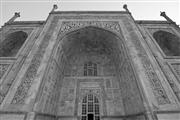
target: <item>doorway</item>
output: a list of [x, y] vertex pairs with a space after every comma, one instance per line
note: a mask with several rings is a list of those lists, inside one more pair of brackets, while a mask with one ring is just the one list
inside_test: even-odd
[[94, 120], [94, 114], [88, 114], [87, 117], [88, 115], [88, 120]]

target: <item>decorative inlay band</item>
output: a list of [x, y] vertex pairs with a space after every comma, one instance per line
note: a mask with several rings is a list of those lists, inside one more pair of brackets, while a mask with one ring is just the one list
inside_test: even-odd
[[84, 27], [88, 26], [92, 26], [97, 27], [108, 29], [119, 33], [120, 32], [119, 25], [117, 21], [100, 21], [102, 22], [98, 21], [66, 21], [61, 24], [63, 25], [60, 30], [60, 34], [63, 33], [68, 32], [68, 31]]
[[18, 88], [12, 101], [12, 104], [23, 104], [25, 102], [25, 98], [27, 94], [29, 89], [30, 89], [32, 83], [37, 73], [37, 71], [39, 67], [43, 57], [46, 49], [49, 43], [50, 37], [51, 39], [52, 33], [53, 33], [58, 21], [57, 17], [55, 17], [51, 23], [50, 27], [49, 27], [48, 31], [44, 37], [44, 40], [42, 41], [36, 54], [34, 55], [30, 65], [25, 74], [19, 87]]

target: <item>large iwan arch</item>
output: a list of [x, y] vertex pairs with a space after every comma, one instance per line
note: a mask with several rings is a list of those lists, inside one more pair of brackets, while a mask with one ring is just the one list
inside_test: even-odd
[[[54, 106], [47, 101], [41, 106], [41, 110], [45, 112], [50, 112], [51, 109], [56, 109], [57, 114], [60, 116], [77, 114], [77, 116], [81, 117], [81, 108], [82, 96], [90, 91], [95, 94], [98, 94], [102, 101], [100, 101], [100, 106], [103, 108], [100, 108], [100, 116], [116, 115], [125, 116], [133, 114], [138, 114], [144, 111], [144, 107], [142, 101], [139, 88], [137, 84], [137, 79], [133, 70], [132, 66], [123, 38], [120, 38], [115, 34], [104, 29], [90, 26], [73, 31], [67, 34], [62, 38], [58, 40], [59, 44], [55, 47], [52, 58], [56, 65], [55, 66], [61, 73], [57, 72], [56, 75], [61, 74], [60, 78], [57, 77], [58, 81], [56, 84], [60, 87], [54, 88], [59, 93], [52, 93], [55, 94], [59, 94], [59, 104]], [[90, 62], [97, 65], [97, 75], [85, 75], [85, 67], [84, 65], [88, 62]], [[47, 98], [43, 95], [42, 99], [49, 99], [55, 99], [52, 97], [57, 95], [51, 95]]]

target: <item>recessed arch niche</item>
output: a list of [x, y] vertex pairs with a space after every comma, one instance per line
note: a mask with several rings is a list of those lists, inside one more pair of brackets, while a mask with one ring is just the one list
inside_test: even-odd
[[165, 54], [165, 55], [170, 56], [180, 56], [180, 38], [177, 36], [169, 32], [163, 31], [164, 30], [160, 30], [158, 31], [153, 33], [153, 36], [156, 41], [162, 50]]
[[[97, 92], [86, 84], [92, 82], [94, 86], [100, 89], [99, 96], [101, 98], [100, 105], [103, 108], [100, 108], [100, 116], [124, 116], [133, 114], [138, 114], [144, 111], [144, 108], [139, 90], [137, 84], [136, 78], [128, 55], [124, 41], [121, 35], [118, 35], [110, 31], [105, 30], [101, 28], [93, 27], [90, 26], [69, 32], [62, 37], [58, 38], [59, 44], [56, 44], [56, 48], [54, 49], [52, 59], [54, 62], [50, 63], [51, 68], [53, 67], [54, 73], [55, 78], [52, 80], [56, 80], [55, 85], [53, 89], [54, 92], [44, 93], [42, 96], [41, 111], [50, 113], [54, 110], [58, 110], [55, 112], [59, 116], [65, 116], [77, 114], [79, 116], [81, 116], [81, 111], [77, 110], [82, 107], [77, 105], [83, 101], [80, 99], [82, 94], [86, 94], [86, 90], [89, 89], [93, 93]], [[84, 63], [90, 62], [97, 64], [97, 76], [84, 76]], [[59, 102], [55, 105], [53, 105], [48, 101], [55, 100], [53, 96], [60, 96], [57, 100]], [[52, 72], [50, 68], [46, 75], [52, 76]], [[49, 79], [46, 81], [50, 81]]]
[[0, 57], [15, 57], [21, 47], [25, 41], [28, 36], [28, 34], [26, 32], [22, 31], [15, 31], [17, 32], [13, 32], [9, 34], [4, 38], [6, 39], [1, 42], [3, 43], [0, 43]]

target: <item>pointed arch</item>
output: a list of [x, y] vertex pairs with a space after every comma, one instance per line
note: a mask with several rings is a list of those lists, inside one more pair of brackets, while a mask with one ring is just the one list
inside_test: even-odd
[[29, 35], [25, 32], [21, 31], [18, 31], [8, 34], [4, 41], [1, 43], [0, 44], [0, 57], [14, 57], [16, 55], [23, 44], [28, 36]]
[[164, 30], [160, 30], [158, 31], [154, 33], [153, 32], [153, 36], [156, 41], [162, 50], [165, 54], [165, 55], [170, 56], [180, 56], [180, 38], [177, 36], [169, 32], [163, 31]]

